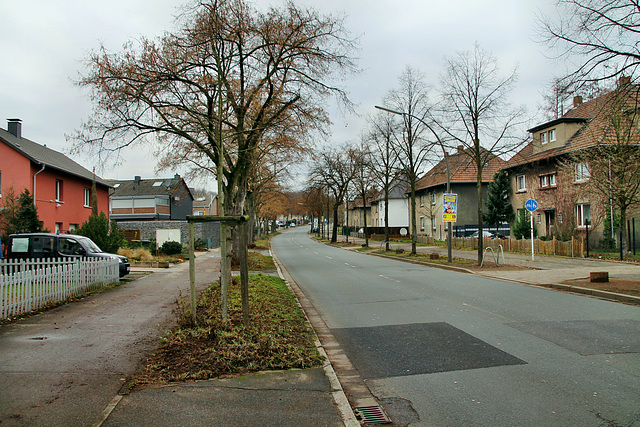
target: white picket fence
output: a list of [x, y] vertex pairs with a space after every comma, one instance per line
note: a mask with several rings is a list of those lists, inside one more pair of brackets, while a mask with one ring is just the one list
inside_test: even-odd
[[0, 320], [24, 314], [80, 296], [85, 295], [87, 291], [102, 288], [107, 285], [119, 281], [119, 264], [117, 259], [106, 259], [89, 258], [85, 259], [54, 259], [0, 260]]

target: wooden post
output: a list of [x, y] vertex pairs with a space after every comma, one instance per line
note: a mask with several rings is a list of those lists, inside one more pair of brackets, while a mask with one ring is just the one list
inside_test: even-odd
[[248, 222], [242, 222], [238, 227], [241, 235], [240, 238], [240, 268], [241, 288], [243, 319], [244, 326], [248, 328], [250, 319], [249, 308], [249, 298], [248, 275], [248, 233], [249, 231]]
[[196, 308], [197, 304], [196, 301], [195, 278], [195, 267], [194, 244], [194, 227], [193, 222], [189, 221], [189, 268], [190, 286], [190, 290], [192, 318], [194, 325], [197, 325]]

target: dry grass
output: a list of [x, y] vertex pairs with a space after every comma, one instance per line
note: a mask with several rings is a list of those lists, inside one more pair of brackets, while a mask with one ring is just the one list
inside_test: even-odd
[[190, 312], [183, 301], [178, 304], [179, 323], [163, 340], [160, 346], [148, 360], [144, 369], [136, 375], [132, 384], [159, 383], [174, 381], [199, 380], [258, 371], [303, 368], [320, 365], [323, 361], [315, 346], [315, 336], [291, 291], [281, 279], [260, 274], [250, 276], [250, 301], [251, 327], [243, 327], [240, 291], [237, 281], [229, 288], [229, 322], [222, 322], [220, 312], [220, 289], [218, 283], [205, 290], [197, 303], [198, 325], [193, 325]]

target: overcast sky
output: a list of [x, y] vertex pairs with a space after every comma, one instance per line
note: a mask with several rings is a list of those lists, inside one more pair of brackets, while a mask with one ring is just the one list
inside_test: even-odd
[[[505, 73], [518, 65], [519, 79], [513, 94], [513, 103], [527, 105], [529, 116], [534, 117], [541, 102], [543, 89], [550, 79], [565, 72], [563, 65], [550, 59], [545, 47], [535, 42], [536, 16], [539, 12], [553, 13], [553, 0], [465, 0], [447, 1], [417, 0], [297, 0], [298, 4], [316, 8], [325, 13], [344, 13], [353, 36], [360, 37], [360, 50], [356, 54], [362, 73], [344, 82], [359, 115], [344, 115], [332, 107], [332, 144], [358, 140], [364, 122], [362, 116], [369, 114], [387, 92], [397, 86], [398, 77], [407, 65], [424, 73], [428, 82], [437, 86], [444, 64], [443, 58], [473, 48], [475, 42], [496, 56]], [[111, 51], [119, 50], [124, 42], [143, 36], [153, 38], [174, 29], [174, 17], [183, 0], [111, 0], [107, 2], [80, 0], [22, 0], [0, 2], [0, 114], [1, 126], [6, 130], [6, 119], [19, 118], [23, 120], [22, 136], [67, 154], [68, 146], [65, 136], [80, 127], [91, 111], [90, 100], [73, 82], [82, 70], [82, 59], [102, 43]], [[138, 150], [122, 153], [130, 160], [119, 166], [101, 169], [103, 179], [132, 179], [135, 174], [149, 179], [156, 176], [154, 157]], [[75, 161], [90, 169], [95, 166], [89, 159], [73, 155]], [[259, 6], [283, 4], [276, 1], [260, 0], [253, 2]], [[172, 171], [159, 173], [163, 177], [173, 176]]]

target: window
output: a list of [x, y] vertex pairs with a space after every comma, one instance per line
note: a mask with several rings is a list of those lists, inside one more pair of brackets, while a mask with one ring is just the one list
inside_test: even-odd
[[578, 227], [585, 227], [586, 225], [586, 221], [590, 221], [590, 205], [588, 204], [577, 204], [576, 207], [576, 220]]
[[424, 205], [424, 195], [420, 195], [420, 206], [423, 207]]
[[546, 132], [542, 132], [540, 135], [541, 144], [546, 144], [548, 142], [547, 139], [547, 134]]
[[436, 193], [434, 192], [432, 193], [431, 194], [431, 204], [434, 205], [436, 204]]
[[84, 207], [90, 207], [91, 205], [91, 192], [89, 188], [84, 188]]
[[59, 202], [63, 200], [63, 181], [61, 180], [56, 180], [55, 183], [55, 201]]
[[84, 250], [80, 244], [80, 243], [73, 239], [65, 238], [61, 237], [59, 240], [59, 245], [58, 249], [61, 254], [68, 255], [84, 255]]
[[540, 178], [540, 187], [542, 188], [555, 187], [556, 185], [556, 175], [557, 174], [554, 173], [550, 174], [542, 175], [538, 178]]
[[548, 136], [549, 142], [553, 142], [556, 141], [556, 131], [557, 130], [553, 129], [548, 132]]
[[156, 187], [158, 187], [162, 185], [162, 181], [157, 181], [151, 186]]
[[78, 224], [70, 223], [69, 226], [69, 231], [72, 232], [78, 229], [79, 228]]
[[584, 163], [576, 163], [575, 168], [575, 181], [578, 182], [584, 181], [588, 180], [590, 175], [587, 162], [582, 162]]
[[62, 229], [62, 223], [60, 222], [56, 222], [55, 225], [55, 232], [56, 234], [60, 232]]
[[432, 228], [434, 232], [437, 231], [436, 216], [432, 216], [431, 218]]
[[420, 216], [420, 229], [423, 230], [424, 230], [425, 223], [425, 219], [424, 216]]
[[518, 175], [516, 178], [516, 190], [519, 191], [525, 191], [526, 189], [526, 182], [525, 175]]

